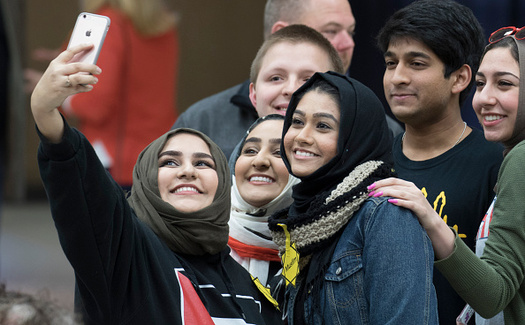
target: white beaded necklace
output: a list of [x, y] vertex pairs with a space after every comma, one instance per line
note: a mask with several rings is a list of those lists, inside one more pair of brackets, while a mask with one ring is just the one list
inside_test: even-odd
[[[459, 143], [463, 136], [466, 130], [467, 124], [466, 122], [462, 122], [464, 123], [464, 128], [460, 136], [456, 142], [452, 147], [454, 147]], [[405, 136], [406, 134], [406, 130], [403, 134], [401, 142], [404, 143]]]

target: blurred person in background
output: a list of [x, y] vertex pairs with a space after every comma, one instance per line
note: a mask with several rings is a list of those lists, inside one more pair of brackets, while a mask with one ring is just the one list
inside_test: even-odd
[[[141, 150], [153, 140], [168, 130], [177, 117], [176, 96], [179, 55], [179, 44], [177, 31], [178, 15], [169, 9], [165, 0], [82, 0], [80, 4], [81, 11], [95, 13], [109, 17], [111, 21], [97, 64], [104, 72], [95, 90], [89, 93], [77, 94], [68, 98], [62, 106], [63, 111], [71, 122], [75, 118], [75, 123], [94, 146], [98, 156], [117, 182], [126, 190], [130, 189], [132, 181], [132, 169]], [[41, 72], [26, 70], [26, 91], [31, 92], [41, 76]], [[58, 51], [38, 48], [32, 56], [39, 60], [50, 60], [58, 55]]]
[[[344, 71], [348, 70], [351, 63], [355, 45], [354, 36], [356, 22], [349, 0], [266, 0], [263, 29], [265, 41], [272, 34], [289, 25], [300, 24], [310, 27], [316, 30], [328, 39], [342, 60]], [[239, 84], [203, 99], [195, 103], [182, 113], [173, 126], [173, 128], [184, 127], [192, 128], [203, 132], [219, 145], [228, 158], [238, 143], [243, 137], [245, 132], [258, 117], [262, 117], [261, 113], [257, 111], [250, 99], [250, 79]], [[394, 135], [402, 133], [403, 129], [399, 123], [392, 118], [387, 116], [388, 125]]]

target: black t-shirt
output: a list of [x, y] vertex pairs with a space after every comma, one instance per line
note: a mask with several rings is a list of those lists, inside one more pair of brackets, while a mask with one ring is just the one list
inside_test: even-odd
[[[486, 141], [481, 131], [473, 129], [471, 133], [460, 143], [440, 156], [424, 161], [411, 161], [402, 152], [402, 134], [394, 139], [393, 152], [396, 171], [399, 177], [412, 182], [424, 192], [429, 202], [450, 227], [454, 227], [460, 236], [470, 248], [474, 251], [476, 234], [480, 223], [494, 196], [494, 187], [497, 180], [497, 176], [503, 157], [503, 149], [500, 145]], [[434, 282], [438, 299], [438, 307], [440, 324], [455, 324], [455, 320], [466, 304], [453, 289], [441, 273], [434, 269]]]

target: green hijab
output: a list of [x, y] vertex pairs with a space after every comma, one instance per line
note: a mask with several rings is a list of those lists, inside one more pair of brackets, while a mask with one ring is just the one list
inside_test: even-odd
[[[231, 181], [227, 161], [220, 148], [210, 139], [202, 133], [191, 129], [180, 128], [168, 132], [154, 141], [141, 152], [133, 171], [133, 185], [128, 201], [140, 220], [146, 223], [174, 252], [192, 255], [215, 254], [224, 249], [227, 245], [229, 229], [228, 225], [231, 201], [230, 196]], [[198, 211], [187, 213], [179, 211], [161, 198], [158, 186], [158, 157], [169, 138], [178, 133], [183, 132], [197, 135], [206, 142], [215, 161], [218, 178], [218, 187], [213, 202], [208, 206]]]

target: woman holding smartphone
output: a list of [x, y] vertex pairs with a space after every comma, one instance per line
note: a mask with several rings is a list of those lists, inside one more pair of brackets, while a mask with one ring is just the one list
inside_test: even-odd
[[227, 247], [230, 206], [230, 175], [226, 159], [218, 146], [202, 133], [189, 129], [175, 129], [161, 136], [145, 148], [139, 156], [133, 172], [133, 185], [129, 198], [105, 170], [92, 147], [82, 133], [69, 127], [57, 109], [68, 95], [92, 91], [102, 70], [93, 64], [71, 62], [75, 54], [90, 50], [92, 46], [77, 46], [62, 53], [51, 63], [36, 87], [31, 98], [31, 107], [41, 141], [38, 153], [39, 167], [63, 250], [74, 269], [77, 289], [76, 306], [81, 312], [86, 324], [207, 324], [233, 322], [256, 324], [277, 324], [281, 321], [277, 311], [258, 290], [245, 270], [231, 258]]

